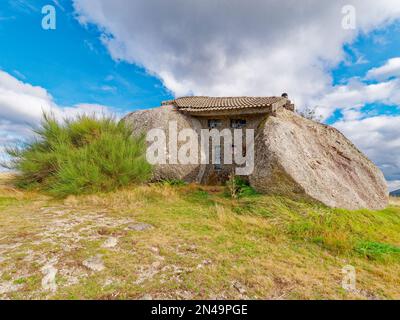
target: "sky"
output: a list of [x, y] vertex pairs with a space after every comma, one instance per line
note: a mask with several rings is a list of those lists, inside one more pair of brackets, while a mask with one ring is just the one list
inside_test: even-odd
[[[400, 187], [400, 8], [398, 0], [338, 0], [334, 1], [306, 0], [194, 0], [190, 1], [180, 0], [2, 0], [0, 6], [0, 155], [3, 147], [28, 138], [31, 134], [30, 128], [38, 124], [43, 111], [51, 111], [58, 117], [72, 116], [84, 112], [102, 112], [121, 116], [131, 111], [159, 106], [162, 101], [186, 95], [235, 96], [239, 95], [260, 96], [279, 95], [286, 91], [298, 108], [316, 107], [324, 122], [339, 129], [360, 149], [383, 170], [391, 191]], [[42, 8], [49, 4], [55, 8], [55, 29], [44, 30], [42, 23], [48, 12], [42, 14]]]

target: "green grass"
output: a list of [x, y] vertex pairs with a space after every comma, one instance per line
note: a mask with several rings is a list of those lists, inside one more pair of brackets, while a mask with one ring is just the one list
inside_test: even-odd
[[161, 184], [168, 186], [183, 186], [187, 185], [187, 182], [183, 181], [184, 180], [174, 179], [167, 179], [169, 180], [165, 180], [161, 181]]
[[[8, 293], [3, 297], [12, 299], [41, 298], [70, 299], [137, 299], [148, 293], [152, 298], [169, 299], [189, 297], [199, 299], [240, 299], [245, 298], [272, 299], [399, 299], [400, 267], [400, 205], [393, 202], [387, 209], [378, 211], [362, 210], [352, 211], [328, 208], [308, 201], [296, 201], [283, 197], [263, 195], [240, 196], [236, 200], [226, 196], [224, 187], [189, 185], [171, 185], [158, 183], [124, 188], [118, 191], [87, 196], [72, 196], [65, 199], [44, 198], [40, 193], [26, 192], [29, 202], [11, 203], [0, 210], [0, 236], [4, 260], [0, 265], [4, 271], [0, 283], [13, 283], [21, 286], [17, 292]], [[46, 260], [56, 256], [58, 292], [54, 294], [41, 291], [42, 267]], [[357, 292], [346, 292], [341, 286], [343, 274], [341, 269], [347, 265], [355, 266]], [[83, 260], [101, 254], [106, 268], [100, 272], [88, 272], [82, 265]], [[126, 224], [137, 222], [152, 224], [153, 228], [140, 232], [127, 229]], [[118, 237], [118, 245], [111, 250], [101, 246], [109, 236]], [[53, 226], [60, 229], [50, 238], [43, 237], [43, 232]], [[247, 292], [242, 295], [233, 286], [238, 281]], [[70, 272], [80, 281], [71, 283]], [[120, 225], [113, 222], [129, 219]], [[68, 229], [69, 221], [74, 224], [72, 229]], [[3, 195], [0, 187], [0, 196], [9, 197], [7, 193]], [[105, 217], [111, 220], [104, 224]], [[144, 281], [135, 282], [144, 276]], [[78, 240], [72, 233], [79, 235]]]
[[371, 259], [378, 259], [390, 256], [390, 257], [400, 259], [400, 247], [389, 244], [382, 243], [370, 241], [365, 241], [358, 243], [356, 247], [356, 251], [365, 256]]
[[14, 181], [17, 186], [24, 189], [40, 189], [60, 198], [68, 195], [87, 194], [99, 192], [108, 192], [127, 185], [140, 183], [148, 180], [151, 175], [151, 167], [145, 159], [145, 150], [146, 146], [144, 137], [131, 137], [131, 130], [122, 122], [118, 122], [112, 118], [99, 118], [85, 115], [73, 120], [57, 121], [52, 116], [44, 115], [41, 127], [36, 130], [37, 139], [21, 147], [8, 148], [7, 152], [12, 159], [6, 166], [20, 172]]
[[17, 199], [13, 197], [6, 197], [0, 196], [0, 207], [8, 206], [16, 203], [17, 201], [18, 203], [18, 199]]
[[257, 196], [258, 194], [254, 188], [250, 186], [249, 182], [237, 176], [231, 175], [226, 183], [226, 188], [225, 193], [224, 193], [226, 197], [237, 198], [246, 197]]

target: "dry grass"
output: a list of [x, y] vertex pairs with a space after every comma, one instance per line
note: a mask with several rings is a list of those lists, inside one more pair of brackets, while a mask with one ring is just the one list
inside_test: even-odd
[[[400, 257], [394, 248], [400, 245], [400, 208], [396, 199], [389, 208], [380, 212], [333, 210], [307, 203], [297, 203], [284, 198], [256, 196], [234, 200], [224, 197], [222, 189], [192, 185], [180, 187], [155, 185], [126, 189], [115, 193], [71, 198], [56, 201], [39, 194], [25, 194], [10, 188], [3, 180], [0, 187], [0, 296], [4, 298], [97, 299], [139, 299], [143, 298], [202, 299], [346, 299], [400, 299]], [[357, 290], [353, 292], [342, 290], [342, 267], [349, 264], [357, 269]], [[52, 293], [42, 288], [43, 266], [50, 263], [57, 271], [56, 279], [57, 291]], [[93, 271], [84, 266], [83, 261], [97, 255], [101, 256], [105, 269], [99, 272]], [[149, 224], [152, 228], [142, 231], [136, 231], [129, 227], [139, 222]], [[115, 247], [104, 249], [103, 244], [108, 238], [115, 238], [119, 241]], [[368, 246], [364, 253], [358, 250], [363, 243], [384, 244], [388, 246]]]
[[398, 207], [400, 207], [400, 197], [390, 197], [390, 205]]

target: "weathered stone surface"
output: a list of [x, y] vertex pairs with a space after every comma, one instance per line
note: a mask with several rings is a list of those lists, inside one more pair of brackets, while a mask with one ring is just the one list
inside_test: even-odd
[[0, 282], [0, 295], [8, 293], [17, 291], [23, 287], [23, 285], [19, 284], [15, 284], [11, 281], [6, 281], [8, 282]]
[[56, 276], [58, 271], [54, 266], [53, 264], [58, 261], [55, 260], [50, 262], [44, 266], [41, 270], [44, 276], [42, 279], [42, 288], [46, 291], [55, 292], [57, 291]]
[[114, 237], [112, 237], [108, 238], [103, 244], [102, 247], [105, 248], [113, 248], [117, 246], [118, 242], [118, 238]]
[[[308, 120], [287, 109], [280, 107], [257, 126], [255, 133], [255, 168], [253, 174], [248, 178], [251, 184], [258, 192], [305, 198], [316, 200], [330, 207], [339, 207], [349, 209], [367, 208], [372, 209], [382, 209], [388, 205], [388, 194], [386, 182], [381, 171], [347, 139], [339, 131], [334, 128]], [[178, 131], [185, 128], [192, 128], [198, 132], [202, 129], [201, 122], [194, 117], [180, 113], [171, 106], [164, 106], [156, 109], [135, 112], [128, 115], [123, 119], [133, 128], [134, 134], [144, 133], [153, 128], [162, 128], [168, 135], [168, 126], [170, 121], [176, 121], [178, 125]], [[191, 165], [168, 164], [155, 166], [154, 180], [169, 179], [180, 179], [189, 182], [207, 181], [204, 177], [206, 170], [205, 165]], [[186, 142], [178, 142], [178, 150], [181, 145]]]
[[381, 171], [348, 140], [339, 131], [334, 128], [308, 120], [282, 108], [267, 119], [256, 135], [255, 148], [255, 171], [250, 177], [250, 184], [257, 190], [264, 193], [291, 195], [311, 198], [332, 207], [337, 207], [351, 209], [367, 208], [372, 209], [382, 209], [388, 205], [388, 195], [386, 182]]
[[143, 223], [136, 223], [138, 224], [133, 224], [128, 226], [127, 228], [130, 230], [137, 231], [144, 231], [153, 228], [153, 226], [149, 224]]
[[98, 272], [104, 270], [105, 268], [102, 258], [100, 255], [98, 255], [93, 257], [92, 257], [84, 261], [83, 262], [82, 264], [89, 269], [93, 271], [97, 271]]
[[[185, 115], [175, 110], [173, 106], [164, 106], [162, 107], [153, 109], [134, 112], [129, 114], [123, 119], [133, 130], [133, 135], [147, 134], [150, 129], [158, 128], [163, 129], [166, 134], [167, 142], [168, 144], [169, 136], [169, 124], [175, 121], [177, 124], [178, 132], [183, 129], [190, 128], [195, 130], [200, 136], [201, 125], [199, 121], [191, 116]], [[195, 164], [187, 164], [189, 165], [171, 164], [167, 159], [167, 164], [157, 165], [154, 167], [153, 178], [155, 180], [164, 180], [173, 179], [183, 180], [187, 182], [195, 182], [198, 178], [201, 165]], [[183, 144], [187, 144], [185, 140], [184, 142], [178, 142], [178, 151]]]

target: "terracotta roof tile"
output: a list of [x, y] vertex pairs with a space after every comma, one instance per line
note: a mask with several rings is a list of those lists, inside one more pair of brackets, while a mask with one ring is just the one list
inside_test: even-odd
[[248, 108], [258, 108], [269, 107], [278, 102], [280, 102], [287, 99], [280, 97], [217, 97], [195, 96], [190, 97], [184, 97], [175, 99], [175, 100], [163, 102], [163, 105], [173, 104], [177, 108], [183, 111], [194, 112], [198, 112], [216, 110], [243, 109]]

